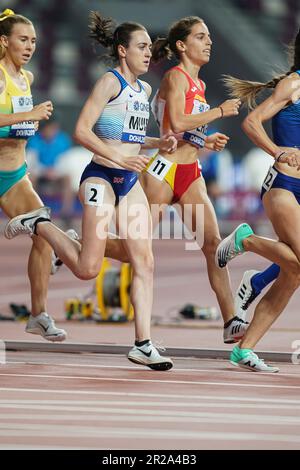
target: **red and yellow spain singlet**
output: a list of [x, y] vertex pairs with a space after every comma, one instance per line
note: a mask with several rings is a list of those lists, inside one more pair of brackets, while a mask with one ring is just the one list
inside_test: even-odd
[[[185, 114], [197, 114], [208, 111], [210, 107], [207, 103], [205, 97], [205, 84], [199, 79], [199, 85], [190, 77], [191, 76], [178, 66], [174, 66], [171, 70], [178, 70], [186, 76], [189, 84], [189, 88], [185, 95]], [[170, 121], [168, 109], [166, 101], [159, 97], [159, 90], [155, 96], [151, 104], [153, 113], [160, 129], [161, 136], [165, 134], [170, 128]], [[175, 135], [178, 140], [186, 141], [198, 148], [203, 148], [205, 141], [205, 137], [207, 134], [207, 124], [197, 128]]]

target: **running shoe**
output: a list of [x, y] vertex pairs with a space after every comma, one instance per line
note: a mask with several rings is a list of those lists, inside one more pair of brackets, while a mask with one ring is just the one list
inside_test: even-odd
[[47, 207], [42, 207], [38, 209], [24, 214], [22, 214], [17, 216], [11, 219], [7, 224], [4, 231], [5, 238], [11, 239], [19, 235], [24, 234], [32, 235], [35, 233], [36, 223], [39, 221], [50, 221], [51, 208]]
[[[153, 345], [151, 341], [148, 341], [145, 345], [141, 346], [134, 346], [129, 352], [127, 357], [131, 361], [137, 364], [148, 366], [152, 369], [162, 371], [168, 370], [173, 367], [173, 363], [171, 359], [160, 355], [158, 349]], [[160, 348], [164, 350], [164, 348]]]
[[28, 333], [40, 335], [49, 341], [56, 342], [60, 342], [66, 340], [67, 334], [65, 330], [57, 328], [54, 321], [46, 312], [41, 312], [38, 316], [34, 316], [30, 315], [26, 327], [25, 331]]
[[247, 310], [251, 304], [262, 291], [256, 291], [252, 285], [251, 281], [255, 275], [259, 273], [260, 271], [253, 270], [249, 270], [244, 273], [243, 277], [239, 286], [236, 292], [235, 299], [235, 311], [238, 312], [240, 317], [245, 321]]
[[244, 253], [244, 250], [242, 242], [243, 240], [253, 234], [253, 231], [249, 225], [245, 223], [238, 226], [233, 232], [222, 241], [220, 243], [216, 251], [215, 260], [217, 266], [221, 268], [225, 267], [229, 261], [235, 258], [235, 257]]
[[254, 372], [260, 372], [275, 373], [279, 371], [279, 368], [265, 364], [264, 360], [259, 358], [251, 349], [245, 349], [235, 346], [230, 356], [230, 363], [235, 366], [247, 369]]
[[235, 316], [228, 322], [224, 325], [223, 335], [224, 343], [229, 344], [231, 344], [240, 341], [243, 337], [248, 327], [249, 323], [245, 321], [237, 316]]

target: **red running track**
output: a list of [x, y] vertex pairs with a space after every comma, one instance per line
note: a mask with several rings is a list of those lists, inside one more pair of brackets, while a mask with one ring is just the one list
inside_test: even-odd
[[[174, 358], [175, 368], [168, 372], [156, 372], [130, 364], [125, 357], [104, 355], [12, 352], [7, 354], [7, 364], [0, 367], [0, 448], [134, 449], [300, 449], [300, 389], [299, 366], [286, 363], [281, 365], [279, 374], [257, 374], [233, 368], [227, 361]], [[187, 302], [195, 302], [201, 305], [217, 305], [208, 284], [204, 259], [193, 252], [184, 252], [182, 241], [154, 242], [156, 261], [154, 315], [165, 321], [172, 316], [178, 307]], [[63, 302], [65, 298], [89, 290], [92, 284], [76, 280], [65, 268], [51, 280], [49, 295], [49, 312], [68, 329], [70, 341], [124, 344], [131, 344], [133, 339], [133, 325], [92, 325], [64, 323]], [[29, 303], [29, 290], [26, 275], [26, 259], [30, 241], [21, 237], [10, 242], [0, 238], [1, 261], [0, 312], [8, 314], [8, 302]], [[173, 327], [169, 325], [153, 327], [153, 339], [162, 339], [166, 346], [223, 348], [221, 321]], [[259, 345], [260, 349], [292, 352], [292, 342], [300, 339], [299, 293], [296, 293], [286, 311]], [[234, 287], [236, 288], [244, 269], [265, 267], [268, 262], [251, 255], [247, 255], [233, 262], [230, 267]], [[2, 339], [40, 341], [39, 337], [25, 335], [23, 323], [0, 322]]]

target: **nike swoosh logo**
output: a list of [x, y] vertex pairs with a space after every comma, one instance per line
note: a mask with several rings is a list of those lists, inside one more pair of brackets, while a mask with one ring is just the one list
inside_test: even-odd
[[39, 322], [37, 322], [39, 326], [40, 325], [42, 327], [45, 332], [47, 332], [47, 331], [49, 327], [49, 324], [46, 329], [44, 326], [44, 325]]
[[148, 353], [142, 350], [142, 349], [136, 348], [141, 352], [145, 355], [145, 356], [150, 357], [152, 352], [151, 350], [149, 353]]
[[34, 217], [25, 218], [21, 220], [21, 224], [24, 226], [26, 225], [24, 225], [26, 221], [31, 220], [35, 218], [36, 218], [36, 216], [32, 216]]

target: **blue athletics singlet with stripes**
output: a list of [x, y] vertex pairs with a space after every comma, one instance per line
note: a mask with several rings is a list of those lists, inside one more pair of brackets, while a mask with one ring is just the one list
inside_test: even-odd
[[[276, 145], [283, 147], [293, 147], [300, 148], [300, 99], [283, 109], [273, 117], [272, 122], [273, 138]], [[300, 69], [296, 72], [300, 77]]]

